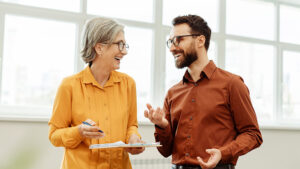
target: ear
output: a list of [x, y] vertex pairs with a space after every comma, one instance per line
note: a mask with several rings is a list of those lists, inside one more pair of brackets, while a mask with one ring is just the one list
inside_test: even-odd
[[96, 55], [101, 55], [103, 51], [103, 45], [100, 43], [96, 43], [96, 45], [94, 46], [95, 52], [98, 54]]
[[205, 43], [206, 39], [204, 35], [201, 35], [197, 37], [197, 44], [196, 42], [197, 46], [198, 47], [200, 48], [205, 46]]

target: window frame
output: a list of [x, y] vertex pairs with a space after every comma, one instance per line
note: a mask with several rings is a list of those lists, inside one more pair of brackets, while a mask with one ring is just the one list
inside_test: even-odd
[[[283, 74], [282, 69], [283, 51], [293, 51], [300, 52], [300, 45], [291, 43], [280, 42], [280, 5], [284, 5], [296, 7], [300, 9], [300, 3], [295, 0], [259, 0], [276, 4], [275, 5], [275, 40], [266, 40], [255, 38], [226, 34], [226, 4], [227, 0], [219, 0], [218, 28], [217, 32], [213, 32], [211, 40], [215, 41], [216, 47], [216, 55], [217, 65], [221, 68], [225, 69], [226, 40], [231, 40], [271, 45], [275, 47], [274, 66], [274, 120], [259, 124], [263, 127], [270, 128], [296, 128], [300, 129], [300, 123], [294, 124], [290, 124], [287, 122], [281, 122], [280, 116], [283, 114], [282, 109], [282, 88], [281, 84]], [[128, 26], [150, 29], [153, 31], [152, 52], [151, 56], [150, 98], [149, 102], [156, 106], [163, 106], [163, 103], [165, 95], [165, 78], [166, 74], [165, 69], [166, 61], [165, 57], [166, 57], [165, 37], [169, 34], [171, 27], [163, 24], [163, 1], [159, 0], [153, 0], [153, 21], [152, 23], [115, 18], [113, 18]], [[5, 14], [19, 15], [44, 19], [51, 19], [61, 21], [71, 22], [76, 24], [76, 43], [74, 60], [75, 62], [74, 67], [75, 73], [83, 69], [85, 65], [80, 57], [80, 39], [85, 21], [96, 16], [87, 14], [87, 0], [80, 0], [80, 12], [74, 12], [51, 9], [14, 4], [5, 2], [0, 2], [0, 72], [2, 72], [2, 62], [4, 42], [4, 32]], [[0, 111], [0, 120], [29, 121], [48, 121], [49, 116], [37, 116], [27, 115], [25, 111], [22, 115], [17, 114], [5, 115]], [[144, 121], [140, 121], [139, 124], [150, 124], [150, 122]], [[16, 110], [7, 109], [7, 111], [15, 112]], [[0, 82], [2, 78], [2, 73], [0, 73]]]

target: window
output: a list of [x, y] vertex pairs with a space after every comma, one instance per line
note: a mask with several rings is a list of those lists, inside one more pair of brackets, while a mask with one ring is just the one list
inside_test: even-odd
[[283, 93], [282, 97], [283, 101], [283, 105], [282, 109], [283, 113], [283, 118], [293, 122], [298, 121], [299, 121], [300, 117], [300, 94], [299, 96], [300, 90], [299, 88], [300, 84], [300, 78], [299, 80], [300, 69], [299, 64], [300, 66], [300, 51], [298, 52], [288, 51], [284, 51], [283, 54]]
[[48, 8], [53, 9], [70, 11], [75, 12], [79, 12], [80, 8], [80, 0], [43, 0], [0, 0], [0, 1], [4, 2], [20, 4], [21, 5], [25, 5], [37, 7]]
[[143, 122], [144, 116], [144, 112], [145, 106], [150, 100], [150, 93], [151, 67], [152, 45], [152, 39], [153, 35], [152, 30], [133, 27], [125, 27], [125, 36], [126, 40], [130, 47], [127, 55], [123, 59], [120, 67], [120, 71], [125, 73], [129, 75], [135, 79], [137, 91], [137, 100], [138, 120]]
[[280, 40], [284, 42], [286, 42], [300, 44], [299, 38], [300, 36], [300, 24], [299, 20], [300, 16], [300, 8], [293, 7], [284, 5], [281, 5], [280, 8], [281, 15], [280, 16]]
[[88, 4], [87, 5], [87, 11], [90, 15], [91, 14], [109, 17], [113, 17], [123, 19], [133, 20], [147, 22], [152, 22], [153, 20], [153, 0], [132, 0], [128, 1], [124, 0], [109, 0], [105, 1], [93, 0], [87, 0]]
[[[5, 17], [4, 48], [1, 85], [1, 106], [22, 107], [49, 107], [53, 101], [55, 96], [56, 90], [63, 77], [71, 74], [74, 72], [75, 32], [75, 25], [71, 23], [62, 22], [11, 15], [6, 15]], [[46, 114], [51, 112], [42, 112]]]
[[231, 34], [251, 37], [268, 39], [269, 40], [274, 40], [275, 32], [275, 7], [274, 3], [266, 2], [262, 1], [244, 0], [228, 0], [226, 7], [227, 14], [226, 12], [227, 20], [226, 27], [227, 33]]
[[217, 23], [218, 19], [218, 0], [184, 0], [186, 1], [178, 0], [163, 0], [163, 24], [167, 25], [171, 25], [171, 23], [172, 19], [180, 15], [195, 14], [203, 17], [208, 23], [208, 24], [213, 31], [218, 31], [218, 27]]
[[280, 122], [288, 125], [292, 122], [299, 125], [300, 113], [299, 82], [300, 43], [299, 39], [300, 35], [300, 4], [294, 0], [188, 0], [184, 1], [178, 0], [132, 0], [128, 1], [116, 0], [103, 1], [93, 0], [55, 0], [49, 1], [27, 0], [0, 0], [0, 116], [7, 115], [11, 116], [20, 115], [29, 117], [38, 116], [49, 117], [56, 91], [63, 78], [85, 68], [80, 56], [80, 43], [81, 31], [85, 22], [92, 17], [99, 16], [116, 19], [125, 25], [125, 37], [130, 47], [128, 53], [122, 61], [120, 70], [134, 78], [137, 89], [138, 118], [139, 122], [149, 122], [143, 116], [146, 103], [150, 103], [155, 107], [163, 105], [164, 96], [169, 88], [181, 80], [185, 69], [177, 69], [174, 64], [174, 60], [165, 43], [171, 29], [171, 23], [173, 18], [180, 15], [194, 14], [202, 16], [206, 20], [212, 31], [211, 43], [208, 55], [215, 63], [219, 67], [241, 76], [249, 89], [253, 105], [261, 125]]
[[250, 98], [251, 96], [253, 106], [257, 114], [259, 120], [268, 120], [273, 118], [273, 107], [274, 89], [273, 84], [274, 78], [273, 74], [274, 68], [274, 64], [273, 60], [274, 56], [274, 48], [269, 45], [264, 45], [252, 43], [243, 42], [228, 40], [226, 43], [226, 62], [225, 66], [226, 70], [241, 76], [244, 80], [244, 82], [247, 86], [250, 91]]

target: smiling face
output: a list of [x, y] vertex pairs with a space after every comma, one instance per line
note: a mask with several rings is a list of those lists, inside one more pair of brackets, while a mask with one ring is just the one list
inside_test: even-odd
[[[195, 48], [195, 44], [194, 37], [192, 36], [185, 36], [187, 37], [182, 37], [177, 39], [179, 42], [178, 46], [175, 46], [173, 43], [170, 47], [170, 51], [173, 55], [174, 56], [175, 64], [177, 68], [182, 68], [187, 67], [193, 63], [198, 57]], [[187, 24], [181, 24], [174, 26], [170, 34], [170, 39], [172, 39], [177, 36], [187, 35], [191, 35], [190, 28]]]
[[124, 44], [126, 43], [123, 30], [122, 32], [121, 30], [117, 35], [112, 44], [111, 45], [98, 43], [95, 47], [97, 53], [97, 57], [95, 58], [94, 62], [98, 62], [98, 59], [101, 65], [103, 65], [111, 71], [115, 70], [120, 68], [120, 63], [123, 58], [127, 53], [127, 50], [125, 46], [124, 47], [121, 52], [120, 48], [119, 50], [119, 42], [123, 42]]

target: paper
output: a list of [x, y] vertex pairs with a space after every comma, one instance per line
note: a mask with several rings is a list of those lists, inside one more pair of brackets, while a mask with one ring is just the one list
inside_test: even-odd
[[100, 144], [96, 144], [90, 145], [90, 147], [88, 148], [93, 149], [110, 148], [115, 148], [126, 147], [124, 148], [129, 147], [157, 147], [161, 146], [159, 142], [151, 143], [138, 143], [130, 144], [126, 144], [123, 142], [121, 141], [119, 141], [114, 143]]

